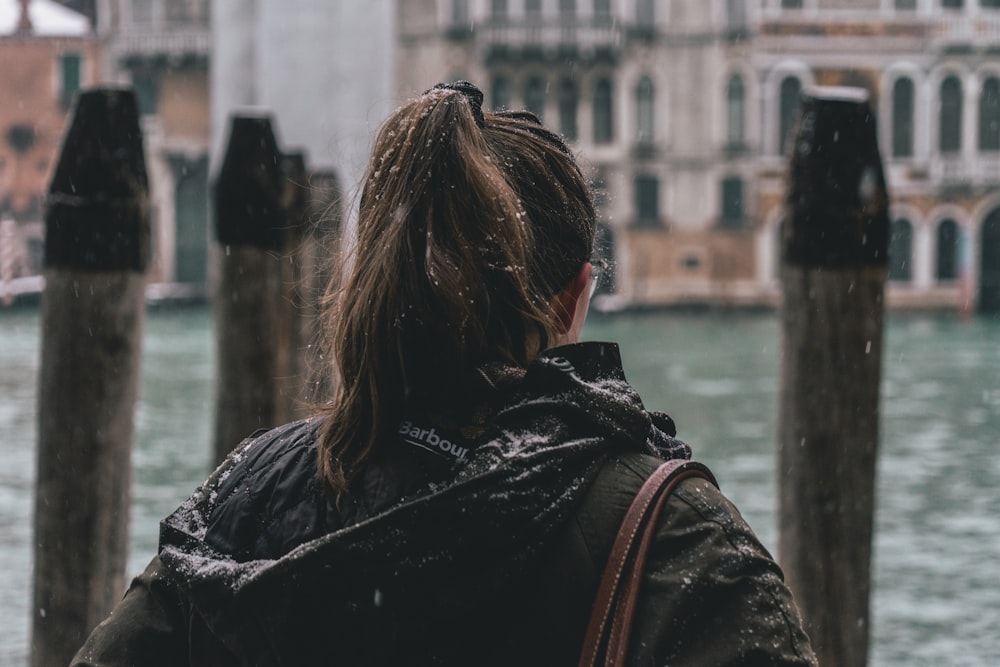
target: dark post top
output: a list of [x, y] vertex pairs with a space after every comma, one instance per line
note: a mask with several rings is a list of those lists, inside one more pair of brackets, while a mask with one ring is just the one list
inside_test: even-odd
[[46, 204], [45, 267], [91, 270], [121, 270], [144, 271], [150, 262], [150, 233], [147, 177], [137, 102], [131, 90], [122, 88], [99, 88], [80, 92], [51, 182]]
[[787, 198], [787, 216], [782, 233], [783, 258], [786, 263], [806, 267], [853, 267], [886, 265], [889, 233], [888, 194], [877, 143], [876, 120], [864, 89], [819, 87], [807, 91], [803, 96], [791, 157]]
[[227, 245], [243, 245], [276, 250], [284, 246], [283, 219], [283, 188], [282, 159], [272, 127], [271, 119], [266, 116], [237, 115], [232, 118], [230, 138], [215, 186], [215, 212], [217, 241]]

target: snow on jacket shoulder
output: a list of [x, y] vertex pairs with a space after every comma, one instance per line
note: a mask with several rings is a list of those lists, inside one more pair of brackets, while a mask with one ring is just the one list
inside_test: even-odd
[[[688, 454], [667, 419], [647, 413], [621, 372], [616, 347], [587, 344], [558, 349], [542, 355], [514, 384], [515, 390], [457, 470], [421, 447], [404, 448], [387, 465], [373, 466], [352, 505], [333, 510], [316, 481], [315, 422], [300, 422], [263, 435], [234, 454], [191, 499], [163, 522], [160, 554], [135, 581], [113, 614], [93, 632], [73, 665], [238, 665], [242, 664], [449, 665], [575, 665], [600, 573], [624, 513], [645, 477], [667, 456]], [[644, 580], [630, 655], [632, 665], [795, 665], [816, 663], [780, 571], [731, 504], [712, 485], [694, 480], [682, 483], [665, 507]]]
[[[629, 651], [631, 665], [813, 665], [817, 664], [795, 607], [778, 568], [736, 510], [714, 486], [699, 478], [682, 482], [665, 506], [640, 591], [640, 599]], [[614, 457], [603, 466], [578, 513], [563, 529], [520, 589], [524, 597], [514, 602], [505, 621], [492, 627], [493, 639], [462, 664], [499, 665], [576, 665], [597, 584], [619, 523], [639, 486], [661, 461], [653, 457], [629, 454]], [[97, 630], [79, 653], [73, 665], [109, 666], [114, 665], [241, 665], [200, 623], [157, 558], [139, 575], [113, 615]], [[340, 655], [337, 665], [379, 664], [362, 656]]]
[[[780, 569], [736, 509], [714, 485], [700, 477], [681, 482], [664, 507], [642, 581], [629, 652], [630, 665], [813, 665], [817, 662]], [[576, 518], [575, 525], [597, 568], [606, 561], [616, 529], [642, 483], [662, 462], [654, 457], [630, 454], [615, 456], [604, 466]]]

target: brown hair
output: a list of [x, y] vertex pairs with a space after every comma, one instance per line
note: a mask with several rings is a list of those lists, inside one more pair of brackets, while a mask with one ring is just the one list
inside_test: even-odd
[[470, 90], [482, 97], [477, 88], [465, 83], [466, 89], [436, 88], [405, 104], [388, 118], [376, 136], [359, 203], [356, 245], [343, 281], [328, 293], [327, 347], [332, 357], [336, 393], [324, 410], [329, 416], [320, 437], [319, 471], [336, 495], [346, 491], [351, 479], [383, 438], [394, 433], [409, 404], [424, 397], [458, 400], [470, 375], [484, 362], [498, 360], [523, 366], [554, 337], [553, 297], [568, 284], [592, 253], [596, 220], [589, 189], [574, 158], [562, 140], [528, 112], [482, 112]]

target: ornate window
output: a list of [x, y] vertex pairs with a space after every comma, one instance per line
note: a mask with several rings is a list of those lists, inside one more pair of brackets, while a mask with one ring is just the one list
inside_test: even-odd
[[528, 79], [525, 86], [524, 98], [525, 108], [536, 115], [540, 119], [542, 120], [545, 106], [545, 82], [539, 77], [532, 77]]
[[953, 75], [945, 78], [940, 87], [939, 147], [940, 153], [954, 153], [961, 151], [962, 123], [962, 87], [959, 78]]
[[80, 55], [76, 53], [65, 53], [60, 56], [60, 102], [64, 108], [68, 108], [72, 102], [75, 95], [79, 90], [81, 86], [82, 59]]
[[983, 151], [1000, 151], [1000, 79], [992, 75], [984, 83], [980, 94], [979, 105], [979, 149]]
[[891, 227], [888, 251], [888, 277], [890, 281], [901, 282], [909, 282], [912, 278], [912, 225], [908, 220], [900, 218], [892, 222]]
[[654, 140], [655, 96], [655, 90], [651, 79], [647, 76], [643, 76], [639, 81], [636, 90], [637, 118], [637, 126], [636, 141], [640, 144], [651, 144]]
[[728, 81], [726, 92], [727, 144], [731, 147], [740, 147], [744, 145], [745, 141], [745, 90], [742, 78], [739, 74], [733, 74]]
[[509, 109], [511, 105], [511, 93], [509, 80], [505, 76], [499, 75], [493, 78], [491, 85], [491, 101], [493, 109]]
[[574, 140], [578, 137], [577, 116], [579, 97], [577, 85], [574, 79], [567, 77], [560, 81], [558, 93], [559, 122], [562, 134], [569, 140]]
[[637, 226], [654, 227], [659, 225], [659, 181], [655, 176], [647, 174], [639, 174], [634, 177], [636, 221]]
[[787, 146], [796, 121], [800, 104], [801, 84], [798, 78], [790, 76], [781, 81], [779, 95], [779, 122], [778, 151], [780, 155], [785, 155]]
[[892, 157], [913, 157], [914, 113], [914, 85], [911, 79], [904, 77], [895, 80], [892, 92]]
[[938, 281], [946, 282], [956, 280], [958, 276], [959, 252], [959, 226], [954, 220], [948, 219], [941, 222], [938, 226], [936, 236], [936, 245], [937, 251], [935, 276]]
[[744, 190], [742, 177], [734, 176], [723, 178], [721, 185], [721, 224], [724, 228], [733, 229], [742, 227], [744, 222]]

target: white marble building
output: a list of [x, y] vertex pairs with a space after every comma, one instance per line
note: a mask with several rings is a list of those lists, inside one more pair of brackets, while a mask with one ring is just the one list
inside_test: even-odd
[[602, 214], [617, 262], [616, 301], [628, 305], [703, 303], [771, 306], [779, 299], [777, 230], [783, 215], [785, 137], [795, 120], [798, 94], [812, 85], [850, 85], [868, 88], [881, 130], [880, 142], [892, 196], [889, 303], [898, 307], [1000, 309], [1000, 4], [991, 0], [399, 0], [397, 75], [401, 91], [417, 91], [437, 79], [464, 77], [483, 84], [489, 105], [530, 107], [566, 134], [589, 164], [602, 195]]

